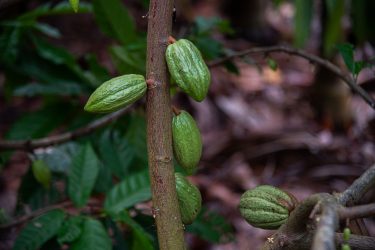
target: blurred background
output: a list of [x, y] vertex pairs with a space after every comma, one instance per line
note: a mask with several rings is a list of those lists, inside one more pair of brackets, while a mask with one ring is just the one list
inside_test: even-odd
[[[190, 112], [198, 122], [204, 144], [203, 155], [197, 174], [190, 178], [202, 191], [204, 208], [198, 220], [187, 228], [187, 241], [190, 249], [258, 249], [272, 232], [249, 226], [240, 216], [237, 207], [241, 194], [247, 190], [261, 184], [275, 185], [289, 191], [301, 200], [316, 192], [341, 192], [375, 161], [375, 112], [343, 82], [335, 75], [321, 67], [301, 58], [279, 53], [266, 54], [252, 54], [210, 67], [212, 80], [208, 96], [202, 103], [197, 103], [178, 90], [172, 82], [171, 93], [173, 104]], [[0, 0], [0, 139], [5, 140], [27, 140], [57, 134], [84, 126], [102, 116], [85, 113], [83, 107], [90, 93], [103, 82], [117, 75], [130, 73], [145, 74], [146, 37], [148, 0], [103, 0], [81, 1], [78, 14], [73, 12], [67, 1]], [[375, 1], [367, 0], [346, 1], [342, 0], [236, 0], [176, 0], [173, 36], [177, 38], [188, 38], [196, 44], [209, 64], [215, 60], [249, 48], [282, 45], [290, 45], [319, 56], [337, 65], [374, 97], [375, 15]], [[143, 105], [138, 105], [116, 122], [89, 135], [63, 144], [42, 149], [7, 151], [0, 152], [0, 205], [3, 217], [20, 215], [66, 199], [66, 174], [77, 153], [86, 142], [91, 143], [101, 164], [100, 180], [95, 183], [94, 196], [100, 200], [113, 184], [129, 175], [147, 169], [145, 114]], [[52, 173], [51, 186], [46, 188], [35, 180], [30, 165], [37, 159], [43, 159]], [[143, 203], [132, 208], [137, 214], [136, 219], [150, 235], [155, 236], [155, 229], [150, 218], [150, 203]], [[9, 249], [20, 228], [14, 228], [0, 234], [0, 249]], [[367, 219], [358, 229], [358, 233], [373, 236], [375, 232], [374, 219]], [[363, 202], [374, 200], [375, 192], [369, 193]], [[118, 249], [128, 249], [116, 241]]]

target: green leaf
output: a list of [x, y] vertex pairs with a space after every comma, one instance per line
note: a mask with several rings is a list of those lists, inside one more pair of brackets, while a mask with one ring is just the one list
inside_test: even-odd
[[25, 228], [22, 229], [16, 240], [14, 245], [13, 250], [34, 250], [38, 249], [46, 242], [54, 236], [58, 231], [65, 217], [65, 213], [60, 209], [56, 209], [48, 212], [33, 220], [28, 223]]
[[91, 78], [91, 81], [96, 83], [95, 86], [96, 88], [104, 82], [110, 79], [110, 76], [108, 71], [106, 68], [99, 64], [97, 57], [93, 54], [89, 54], [85, 56], [85, 58], [87, 62], [89, 67], [89, 71], [87, 73], [89, 74], [88, 77]]
[[[68, 14], [74, 13], [74, 12], [70, 4], [66, 2], [61, 2], [55, 5], [53, 3], [49, 2], [36, 8], [31, 11], [24, 14], [18, 18], [18, 20], [23, 21], [34, 21], [39, 18], [45, 16], [57, 15]], [[89, 13], [93, 10], [91, 4], [87, 3], [81, 3], [80, 6], [78, 13]]]
[[78, 12], [79, 6], [79, 0], [69, 0], [71, 6], [74, 11], [74, 12]]
[[309, 38], [310, 34], [311, 27], [311, 23], [313, 12], [313, 0], [295, 0], [295, 14], [294, 21], [295, 25], [294, 30], [295, 28], [295, 34], [294, 43], [296, 47], [302, 47], [304, 46], [307, 39]]
[[134, 150], [129, 144], [127, 140], [116, 131], [110, 130], [105, 130], [100, 139], [98, 145], [100, 155], [105, 167], [110, 169], [115, 175], [121, 179], [124, 179], [129, 171], [130, 165], [134, 158]]
[[64, 174], [68, 174], [68, 171], [71, 165], [72, 159], [78, 152], [80, 147], [78, 143], [73, 142], [69, 142], [61, 145], [50, 148], [46, 150], [39, 150], [35, 152], [36, 157], [46, 162], [46, 163], [50, 168], [52, 172], [60, 173]]
[[129, 147], [133, 149], [134, 155], [137, 159], [139, 164], [141, 164], [141, 169], [144, 169], [146, 165], [147, 167], [148, 162], [147, 155], [147, 147], [146, 140], [147, 142], [146, 133], [146, 121], [144, 116], [139, 114], [133, 114], [130, 118], [129, 124], [127, 128], [126, 129], [126, 133], [125, 137], [129, 143]]
[[15, 89], [13, 93], [16, 96], [23, 96], [32, 97], [40, 95], [44, 95], [69, 96], [80, 95], [86, 92], [80, 85], [73, 83], [61, 83], [53, 85], [50, 84], [32, 83], [22, 86], [21, 86]]
[[340, 53], [349, 71], [353, 73], [354, 71], [354, 46], [350, 44], [340, 44], [336, 46]]
[[43, 34], [52, 38], [60, 38], [61, 36], [61, 34], [58, 29], [48, 24], [42, 23], [38, 23], [38, 22], [33, 25], [34, 29], [35, 29], [42, 33]]
[[278, 69], [278, 65], [276, 61], [270, 58], [268, 60], [267, 58], [267, 63], [270, 68], [274, 71], [276, 71]]
[[57, 47], [47, 42], [42, 39], [35, 36], [33, 36], [33, 41], [37, 50], [38, 54], [43, 58], [48, 60], [56, 64], [60, 64], [71, 65], [75, 63], [75, 59], [74, 58], [69, 52], [62, 48]]
[[82, 227], [83, 218], [79, 216], [73, 216], [75, 217], [70, 217], [66, 220], [64, 221], [57, 234], [57, 241], [58, 241], [61, 246], [65, 243], [69, 243], [74, 241], [79, 238], [82, 232], [81, 225]]
[[145, 54], [145, 50], [141, 51], [131, 51], [128, 49], [124, 47], [120, 46], [112, 46], [110, 49], [111, 54], [114, 61], [119, 71], [123, 74], [130, 74], [128, 73], [137, 74], [144, 74], [145, 72], [145, 58], [146, 58]]
[[202, 209], [201, 213], [198, 216], [194, 222], [186, 227], [186, 231], [194, 234], [201, 238], [213, 243], [223, 243], [232, 241], [234, 239], [233, 234], [233, 229], [230, 224], [226, 221], [224, 217], [214, 212], [206, 210], [207, 209]]
[[17, 27], [18, 28], [6, 28], [2, 33], [0, 37], [0, 59], [8, 63], [13, 63], [16, 59], [19, 53], [19, 46], [20, 40], [22, 36], [21, 33], [21, 29]]
[[81, 235], [71, 246], [70, 250], [112, 250], [112, 245], [111, 240], [108, 235], [104, 227], [100, 221], [91, 218], [87, 218], [83, 223], [82, 231]]
[[129, 176], [121, 182], [112, 188], [110, 192], [107, 194], [104, 205], [105, 210], [110, 214], [117, 213], [124, 209], [131, 207], [137, 203], [151, 199], [149, 176], [147, 171], [143, 171], [136, 174]]
[[112, 37], [117, 39], [124, 44], [134, 41], [136, 37], [135, 26], [134, 22], [126, 9], [120, 0], [93, 0], [93, 5], [96, 19], [99, 25], [103, 32]]
[[64, 113], [61, 112], [63, 106], [59, 105], [53, 105], [45, 108], [41, 110], [35, 111], [24, 115], [17, 119], [8, 132], [6, 136], [9, 139], [29, 139], [41, 137], [47, 134], [52, 130], [62, 123], [67, 115], [69, 115], [69, 108], [65, 106]]
[[73, 160], [71, 169], [70, 170], [68, 178], [68, 192], [69, 196], [76, 206], [80, 207], [84, 206], [89, 198], [97, 178], [99, 170], [99, 161], [91, 145], [87, 143], [76, 156]]
[[154, 248], [152, 242], [152, 236], [145, 231], [136, 221], [132, 219], [126, 211], [121, 211], [121, 212], [117, 214], [112, 216], [115, 221], [119, 221], [124, 223], [131, 227], [131, 228], [133, 235], [132, 250], [140, 250], [138, 249], [147, 250], [153, 250]]

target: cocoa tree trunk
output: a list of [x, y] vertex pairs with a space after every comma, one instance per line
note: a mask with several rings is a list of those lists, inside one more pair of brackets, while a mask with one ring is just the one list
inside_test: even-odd
[[148, 19], [147, 54], [147, 74], [146, 72], [148, 86], [147, 97], [147, 141], [153, 208], [153, 213], [156, 223], [159, 245], [161, 250], [177, 249], [185, 249], [183, 223], [182, 225], [179, 209], [175, 185], [172, 143], [172, 115], [169, 90], [168, 75], [165, 57], [165, 53], [168, 38], [171, 34], [173, 6], [173, 0], [151, 0], [149, 8]]

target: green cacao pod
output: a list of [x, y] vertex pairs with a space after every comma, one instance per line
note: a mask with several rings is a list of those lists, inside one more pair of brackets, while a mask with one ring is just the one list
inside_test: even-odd
[[190, 175], [194, 173], [197, 168], [202, 152], [202, 144], [200, 132], [196, 123], [191, 115], [187, 112], [182, 110], [178, 115], [174, 115], [172, 122], [172, 128], [173, 148], [175, 157], [177, 161], [184, 169], [186, 173]]
[[296, 198], [290, 194], [272, 186], [263, 185], [247, 191], [242, 195], [240, 200], [239, 209], [241, 214], [246, 220], [250, 224], [255, 227], [265, 229], [276, 229], [280, 227], [288, 218], [290, 213], [294, 208], [297, 202]]
[[130, 74], [113, 78], [105, 82], [96, 89], [89, 98], [84, 108], [87, 112], [103, 113], [107, 113], [115, 111], [121, 108], [133, 103], [139, 99], [145, 94], [147, 87], [146, 81], [142, 75]]
[[51, 173], [50, 169], [47, 165], [43, 160], [35, 160], [32, 164], [32, 171], [35, 178], [43, 187], [48, 188], [50, 187], [51, 177]]
[[198, 188], [187, 180], [181, 173], [175, 173], [176, 188], [177, 194], [180, 210], [182, 222], [185, 224], [191, 224], [195, 219], [199, 213], [201, 209], [201, 203], [202, 201], [201, 194]]
[[171, 44], [167, 47], [166, 54], [166, 59], [170, 74], [177, 84], [181, 89], [195, 100], [200, 102], [204, 99], [207, 94], [211, 79], [210, 72], [207, 66], [204, 61], [200, 52], [193, 43], [185, 39], [181, 39], [176, 42]]

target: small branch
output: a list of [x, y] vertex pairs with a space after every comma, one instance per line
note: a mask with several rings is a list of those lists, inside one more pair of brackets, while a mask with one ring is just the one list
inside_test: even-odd
[[[74, 206], [72, 202], [73, 201], [68, 200], [60, 203], [51, 205], [34, 211], [28, 214], [22, 216], [8, 223], [0, 225], [0, 230], [1, 230], [17, 226], [43, 214], [55, 209], [65, 209]], [[100, 202], [96, 200], [89, 200], [86, 206], [86, 207], [80, 209], [78, 210], [82, 210], [87, 207], [94, 206], [101, 206]]]
[[225, 62], [235, 58], [244, 56], [249, 54], [264, 53], [266, 54], [269, 53], [279, 52], [301, 57], [309, 61], [322, 66], [333, 72], [335, 74], [341, 79], [356, 93], [360, 96], [375, 110], [375, 101], [363, 88], [356, 84], [356, 83], [352, 77], [347, 75], [338, 67], [332, 63], [315, 55], [306, 52], [302, 50], [292, 48], [284, 46], [273, 46], [271, 47], [257, 48], [253, 48], [246, 50], [234, 53], [228, 56], [208, 63], [208, 67], [215, 67], [224, 63]]
[[[348, 242], [346, 242], [350, 245], [351, 249], [352, 250], [374, 250], [375, 248], [375, 238], [373, 237], [359, 235], [351, 234]], [[346, 243], [343, 239], [343, 234], [341, 233], [336, 233], [335, 236], [336, 246], [340, 246], [344, 243]]]
[[333, 197], [329, 197], [322, 201], [321, 206], [322, 214], [315, 219], [319, 221], [313, 239], [312, 250], [332, 250], [336, 249], [335, 244], [335, 231], [338, 226], [338, 218], [336, 210], [337, 210], [337, 202]]
[[129, 107], [123, 109], [105, 116], [91, 123], [84, 127], [79, 128], [73, 131], [47, 137], [39, 139], [31, 140], [0, 140], [0, 151], [5, 150], [13, 150], [18, 149], [31, 150], [37, 148], [47, 147], [53, 145], [59, 144], [85, 136], [93, 132], [98, 129], [107, 125], [125, 114], [129, 111]]
[[344, 206], [356, 204], [365, 194], [369, 189], [375, 185], [375, 165], [371, 167], [357, 179], [353, 182], [351, 186], [339, 195], [338, 200], [339, 198], [339, 203]]
[[338, 213], [340, 219], [343, 220], [348, 219], [352, 219], [363, 218], [373, 216], [375, 215], [375, 203], [371, 203], [371, 204], [362, 205], [353, 207], [343, 207], [339, 208]]

